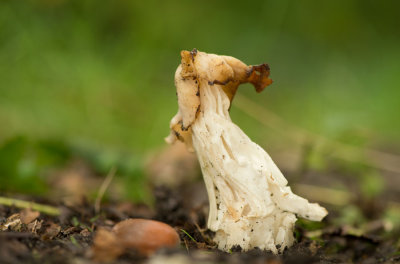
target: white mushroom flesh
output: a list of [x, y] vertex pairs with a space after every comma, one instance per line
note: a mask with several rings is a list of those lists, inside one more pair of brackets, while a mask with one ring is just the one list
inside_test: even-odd
[[[193, 146], [199, 160], [209, 197], [210, 209], [208, 220], [208, 228], [216, 233], [214, 240], [221, 250], [228, 251], [233, 247], [239, 246], [244, 251], [257, 248], [278, 253], [291, 246], [294, 242], [293, 234], [296, 215], [315, 221], [319, 221], [327, 215], [326, 209], [292, 193], [287, 181], [279, 169], [265, 150], [255, 143], [236, 125], [232, 122], [229, 113], [230, 104], [238, 85], [248, 81], [251, 66], [247, 66], [238, 60], [230, 57], [191, 51], [193, 67], [189, 75], [180, 64], [175, 77], [178, 94], [179, 112], [171, 121], [171, 134], [168, 139], [171, 143], [176, 138], [186, 142], [190, 150]], [[178, 134], [185, 131], [190, 126], [189, 140], [185, 140]], [[195, 93], [192, 91], [199, 91], [199, 97], [186, 96]], [[183, 63], [185, 55], [187, 61], [188, 53], [181, 52]], [[232, 85], [232, 95], [227, 90], [227, 85]], [[200, 111], [194, 111], [198, 106], [200, 101]]]

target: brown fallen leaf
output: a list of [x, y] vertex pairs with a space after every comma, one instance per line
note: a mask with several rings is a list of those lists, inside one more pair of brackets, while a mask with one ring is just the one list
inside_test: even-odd
[[50, 224], [46, 229], [44, 233], [41, 237], [42, 240], [50, 240], [57, 236], [60, 232], [61, 231], [61, 227], [57, 224], [53, 223], [50, 223]]
[[28, 224], [32, 222], [37, 218], [40, 216], [40, 212], [36, 211], [34, 211], [28, 208], [29, 209], [25, 209], [20, 212], [20, 218], [22, 223], [27, 225]]

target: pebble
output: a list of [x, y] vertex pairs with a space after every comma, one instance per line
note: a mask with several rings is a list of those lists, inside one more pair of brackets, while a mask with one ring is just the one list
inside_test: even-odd
[[158, 221], [143, 219], [128, 219], [123, 221], [122, 221], [115, 225], [112, 230], [120, 243], [124, 245], [125, 248], [135, 249], [141, 254], [145, 256], [149, 256], [159, 249], [164, 248], [171, 248], [179, 246], [180, 241], [178, 233], [170, 226], [164, 223]]

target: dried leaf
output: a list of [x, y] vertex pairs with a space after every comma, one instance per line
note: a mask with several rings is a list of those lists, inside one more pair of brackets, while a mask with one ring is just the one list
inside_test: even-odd
[[20, 212], [20, 218], [22, 223], [27, 225], [28, 224], [32, 222], [37, 218], [40, 216], [40, 212], [36, 211], [34, 211], [28, 208], [29, 209], [25, 209]]
[[42, 236], [41, 239], [44, 240], [50, 240], [57, 236], [60, 232], [61, 231], [61, 227], [57, 224], [53, 223], [49, 223], [51, 224], [46, 228], [45, 232]]

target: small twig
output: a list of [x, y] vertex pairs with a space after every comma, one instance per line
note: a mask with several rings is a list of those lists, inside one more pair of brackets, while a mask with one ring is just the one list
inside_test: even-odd
[[110, 171], [104, 180], [100, 187], [98, 194], [96, 198], [94, 207], [95, 209], [95, 213], [98, 214], [99, 214], [101, 205], [101, 201], [112, 180], [115, 175], [116, 171], [116, 166], [112, 167]]
[[36, 228], [38, 221], [39, 220], [35, 219], [34, 224], [34, 225], [31, 230], [31, 232], [36, 234]]
[[186, 239], [184, 239], [184, 242], [187, 252], [190, 253], [188, 244], [187, 243]]
[[204, 231], [208, 229], [204, 229], [200, 228], [200, 226], [196, 223], [198, 222], [193, 222], [193, 223], [197, 229], [203, 237], [204, 239]]
[[14, 206], [18, 208], [22, 208], [25, 209], [29, 208], [35, 211], [38, 211], [42, 213], [50, 215], [57, 216], [61, 214], [61, 210], [59, 208], [47, 205], [40, 204], [33, 202], [27, 201], [11, 198], [4, 197], [0, 197], [0, 203], [1, 205], [10, 206]]
[[197, 229], [202, 237], [204, 241], [208, 242], [211, 240], [205, 235], [204, 231], [208, 229], [201, 229], [199, 225], [195, 222], [194, 223], [194, 224]]

